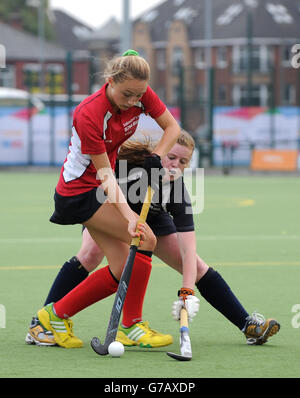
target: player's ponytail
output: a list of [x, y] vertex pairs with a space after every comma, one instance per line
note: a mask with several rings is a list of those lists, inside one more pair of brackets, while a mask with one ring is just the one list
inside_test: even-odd
[[123, 143], [119, 150], [118, 157], [119, 160], [126, 160], [130, 163], [134, 164], [137, 166], [143, 166], [145, 157], [151, 154], [153, 150], [154, 146], [151, 142], [150, 137], [145, 136], [145, 141], [136, 141], [130, 140]]

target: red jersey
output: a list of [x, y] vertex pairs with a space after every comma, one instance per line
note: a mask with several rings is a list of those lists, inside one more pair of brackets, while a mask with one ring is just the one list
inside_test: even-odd
[[98, 186], [101, 182], [97, 177], [97, 173], [90, 156], [98, 154], [107, 153], [112, 169], [114, 169], [117, 156], [118, 150], [122, 143], [132, 136], [136, 130], [141, 112], [149, 115], [154, 119], [158, 118], [166, 110], [166, 106], [149, 86], [139, 102], [132, 107], [125, 111], [118, 111], [114, 110], [106, 95], [106, 91], [107, 83], [99, 91], [88, 97], [76, 107], [74, 114], [71, 140], [68, 154], [62, 167], [59, 180], [56, 189], [59, 194], [63, 196], [71, 196], [80, 194], [88, 191]]

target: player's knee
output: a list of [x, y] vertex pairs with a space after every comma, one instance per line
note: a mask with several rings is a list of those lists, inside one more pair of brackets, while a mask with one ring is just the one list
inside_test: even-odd
[[94, 247], [90, 247], [87, 251], [86, 249], [80, 250], [80, 251], [77, 255], [77, 257], [86, 270], [89, 272], [93, 271], [101, 262], [103, 257], [101, 250], [96, 246], [92, 246]]

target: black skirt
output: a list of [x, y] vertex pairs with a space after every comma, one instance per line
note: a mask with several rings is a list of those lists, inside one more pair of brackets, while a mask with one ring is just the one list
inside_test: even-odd
[[106, 197], [102, 188], [98, 187], [86, 192], [78, 195], [72, 196], [63, 196], [59, 194], [55, 191], [54, 198], [55, 206], [55, 210], [51, 217], [50, 216], [50, 221], [57, 224], [66, 225], [81, 224], [90, 219], [93, 215], [101, 206], [105, 201]]

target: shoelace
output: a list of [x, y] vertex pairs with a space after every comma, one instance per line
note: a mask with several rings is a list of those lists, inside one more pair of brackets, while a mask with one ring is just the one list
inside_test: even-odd
[[73, 337], [74, 336], [73, 329], [73, 321], [70, 319], [65, 319], [66, 323], [67, 323], [69, 328], [68, 332], [69, 332], [68, 334]]
[[149, 327], [149, 322], [147, 321], [143, 321], [145, 322], [141, 322], [141, 323], [147, 330], [150, 334], [155, 335], [159, 335], [159, 333], [158, 332], [154, 330]]
[[265, 321], [265, 317], [261, 314], [255, 311], [255, 312], [252, 313], [252, 315], [249, 320], [250, 320], [251, 323], [259, 326], [263, 324]]
[[33, 317], [31, 324], [31, 327], [40, 326], [43, 331], [43, 332], [46, 336], [50, 336], [53, 337], [53, 333], [49, 330], [48, 330], [42, 325], [37, 317]]

